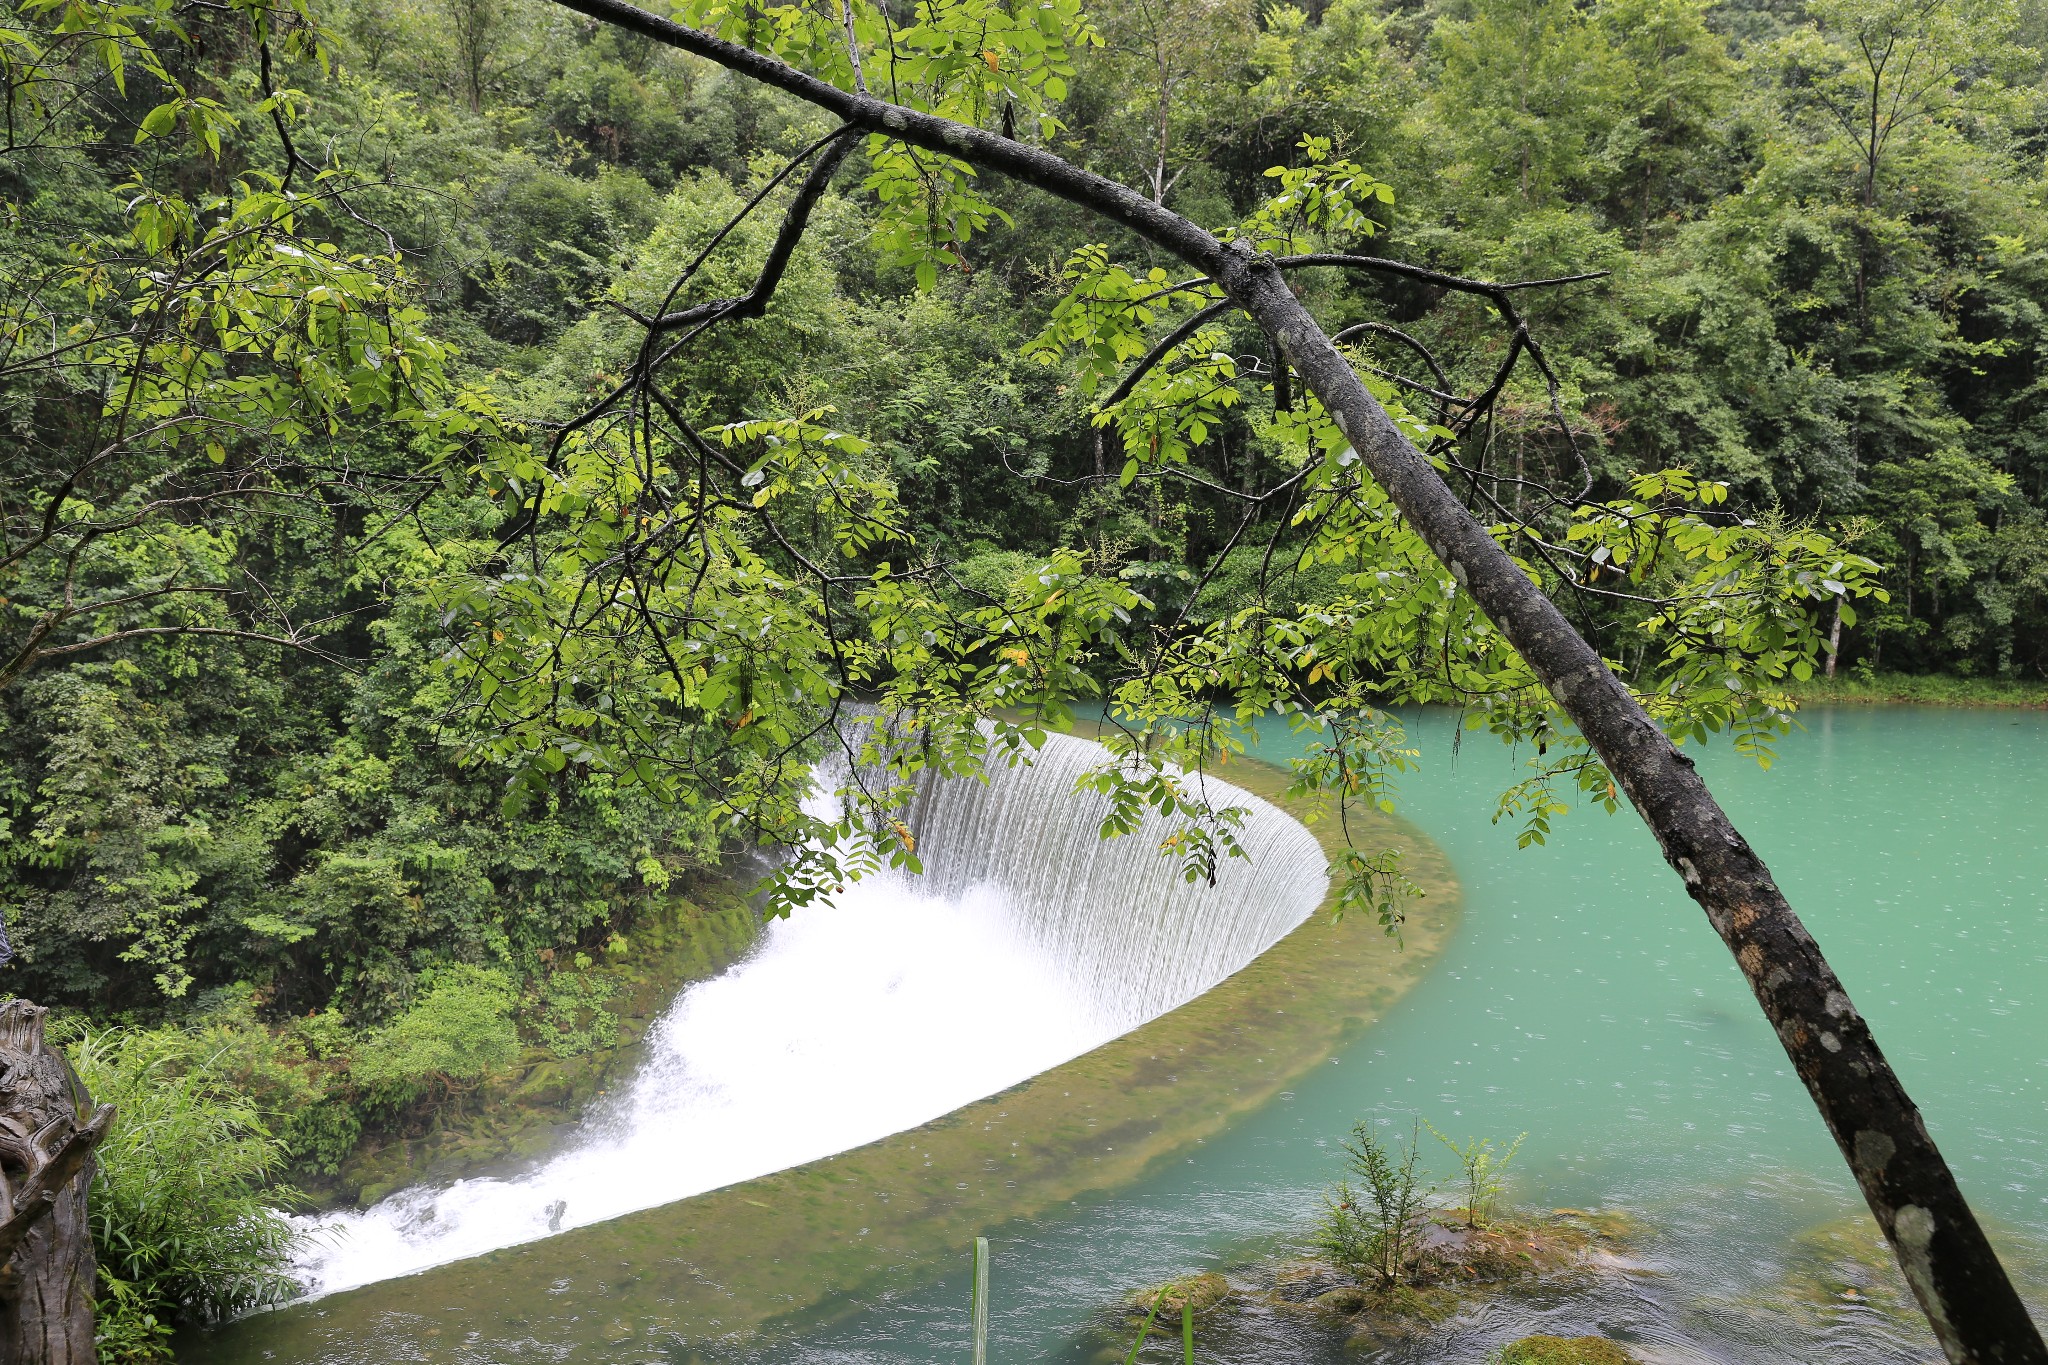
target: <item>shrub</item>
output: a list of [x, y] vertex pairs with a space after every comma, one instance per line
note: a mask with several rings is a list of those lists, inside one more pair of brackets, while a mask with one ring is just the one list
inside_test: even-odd
[[1418, 1174], [1420, 1122], [1408, 1142], [1394, 1147], [1380, 1140], [1367, 1123], [1354, 1124], [1351, 1138], [1343, 1144], [1350, 1179], [1341, 1180], [1329, 1196], [1315, 1244], [1331, 1261], [1360, 1280], [1386, 1288], [1397, 1288], [1406, 1278], [1432, 1188]]
[[286, 1270], [297, 1235], [280, 1210], [297, 1197], [289, 1189], [265, 1188], [266, 1178], [282, 1165], [286, 1154], [252, 1100], [226, 1078], [219, 1050], [207, 1051], [197, 1036], [175, 1028], [151, 1031], [116, 1029], [82, 1034], [67, 1051], [94, 1099], [118, 1106], [115, 1124], [98, 1155], [98, 1168], [90, 1193], [90, 1215], [100, 1267], [100, 1352], [109, 1365], [168, 1359], [168, 1327], [175, 1320], [209, 1322], [279, 1301], [297, 1292]]
[[605, 1006], [619, 993], [616, 978], [591, 972], [592, 959], [578, 952], [573, 971], [552, 971], [537, 987], [538, 999], [524, 1012], [533, 1034], [541, 1045], [556, 1057], [571, 1058], [619, 1044], [619, 1016]]
[[519, 1057], [519, 1040], [512, 1016], [516, 995], [505, 973], [471, 965], [459, 965], [434, 972], [424, 994], [411, 1007], [369, 1035], [351, 1062], [350, 1073], [357, 1084], [404, 1104], [436, 1089], [442, 1097], [463, 1090], [511, 1066]]
[[1475, 1231], [1487, 1226], [1504, 1187], [1501, 1172], [1517, 1153], [1527, 1134], [1520, 1134], [1503, 1150], [1490, 1138], [1471, 1138], [1461, 1145], [1431, 1125], [1424, 1123], [1431, 1133], [1459, 1159], [1465, 1198], [1466, 1227]]

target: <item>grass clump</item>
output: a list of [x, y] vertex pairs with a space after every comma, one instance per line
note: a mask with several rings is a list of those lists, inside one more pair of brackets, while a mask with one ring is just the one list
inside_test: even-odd
[[285, 1165], [286, 1152], [253, 1101], [228, 1078], [221, 1053], [195, 1050], [191, 1034], [117, 1029], [84, 1033], [66, 1051], [94, 1099], [117, 1106], [115, 1125], [101, 1149], [89, 1197], [91, 1222], [99, 1264], [99, 1349], [105, 1365], [146, 1365], [171, 1359], [168, 1339], [175, 1323], [210, 1323], [284, 1300], [298, 1291], [286, 1272], [298, 1235], [282, 1213], [295, 1202], [294, 1191], [267, 1183]]

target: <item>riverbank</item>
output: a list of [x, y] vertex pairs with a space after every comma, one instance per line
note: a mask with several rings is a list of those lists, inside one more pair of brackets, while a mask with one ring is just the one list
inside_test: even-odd
[[[480, 1084], [456, 1106], [432, 1113], [410, 1131], [366, 1134], [332, 1179], [316, 1188], [322, 1205], [369, 1205], [404, 1186], [502, 1170], [536, 1158], [558, 1146], [593, 1102], [634, 1071], [644, 1055], [644, 1036], [687, 985], [716, 976], [742, 958], [758, 937], [761, 918], [744, 896], [748, 885], [735, 874], [709, 873], [651, 906], [635, 923], [630, 951], [591, 961], [580, 973], [592, 1005], [583, 1011], [582, 1030], [609, 1041], [588, 1047], [525, 1046], [516, 1065]], [[593, 1030], [592, 1018], [599, 1010], [608, 1018]]]
[[1944, 675], [1879, 674], [1865, 678], [1843, 673], [1832, 679], [1817, 677], [1806, 683], [1786, 683], [1785, 690], [1803, 706], [1831, 704], [1849, 705], [1888, 704], [1968, 707], [2048, 708], [2048, 683], [1996, 678], [1968, 678]]

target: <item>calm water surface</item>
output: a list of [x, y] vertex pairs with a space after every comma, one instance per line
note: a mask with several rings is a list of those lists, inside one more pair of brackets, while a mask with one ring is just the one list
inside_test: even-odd
[[[1449, 716], [1425, 715], [1411, 726], [1425, 769], [1406, 779], [1402, 809], [1447, 850], [1466, 887], [1465, 926], [1440, 967], [1380, 1026], [1273, 1107], [1118, 1196], [1035, 1223], [994, 1229], [994, 1358], [1091, 1360], [1105, 1345], [1089, 1325], [1123, 1288], [1284, 1250], [1311, 1219], [1335, 1167], [1334, 1139], [1360, 1117], [1407, 1126], [1417, 1113], [1453, 1135], [1527, 1133], [1513, 1192], [1528, 1204], [1621, 1207], [1641, 1219], [1640, 1269], [1534, 1303], [1510, 1304], [1458, 1320], [1385, 1360], [1482, 1361], [1497, 1344], [1531, 1332], [1605, 1332], [1634, 1342], [1655, 1362], [1929, 1361], [1938, 1357], [1922, 1327], [1869, 1308], [1885, 1281], [1813, 1249], [1830, 1232], [1858, 1239], [1868, 1225], [1831, 1143], [1726, 953], [1630, 814], [1574, 813], [1545, 847], [1517, 851], [1512, 827], [1491, 824], [1492, 800], [1516, 770], [1504, 749], [1475, 734], [1454, 757]], [[2039, 1250], [2048, 1240], [2048, 723], [2041, 713], [1847, 707], [1810, 711], [1768, 775], [1725, 751], [1704, 756], [1701, 767], [1811, 927], [1875, 1029], [1972, 1197], [2042, 1303]], [[779, 1362], [907, 1362], [962, 1358], [965, 1275], [872, 1305], [753, 1358]], [[1273, 1360], [1280, 1352], [1345, 1358], [1341, 1345], [1252, 1333], [1205, 1344], [1208, 1360]], [[1284, 759], [1291, 741], [1275, 733], [1264, 756]]]

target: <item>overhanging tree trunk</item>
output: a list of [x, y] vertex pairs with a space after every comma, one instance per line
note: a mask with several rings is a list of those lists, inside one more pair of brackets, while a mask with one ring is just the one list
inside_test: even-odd
[[43, 1038], [45, 1010], [20, 999], [0, 1004], [0, 1361], [7, 1365], [95, 1365], [95, 1260], [87, 1210], [87, 1189], [92, 1178], [92, 1153], [110, 1128], [114, 1108], [103, 1104], [86, 1116], [91, 1100], [67, 1063]]
[[1367, 391], [1354, 370], [1287, 286], [1279, 261], [1219, 238], [1135, 191], [1007, 137], [837, 88], [781, 61], [614, 0], [555, 0], [568, 9], [702, 57], [830, 111], [848, 125], [1004, 173], [1102, 215], [1208, 274], [1278, 345], [1415, 529], [1534, 670], [1605, 763], [1734, 957], [1840, 1148], [1949, 1359], [1959, 1365], [2048, 1365], [2048, 1351], [1911, 1101], [1810, 934], [1695, 771], [1593, 649], [1457, 498]]

